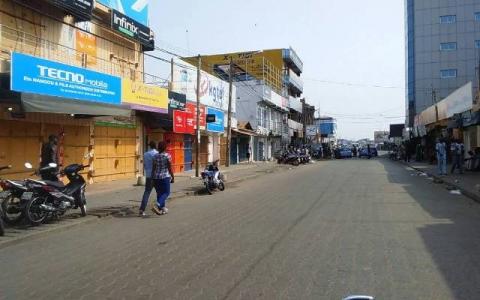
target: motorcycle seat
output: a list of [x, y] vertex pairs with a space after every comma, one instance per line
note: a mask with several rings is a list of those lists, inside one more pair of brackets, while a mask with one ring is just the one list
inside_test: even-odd
[[54, 181], [44, 180], [44, 181], [47, 185], [52, 186], [58, 188], [63, 188], [66, 186], [62, 183], [64, 182], [58, 181]]

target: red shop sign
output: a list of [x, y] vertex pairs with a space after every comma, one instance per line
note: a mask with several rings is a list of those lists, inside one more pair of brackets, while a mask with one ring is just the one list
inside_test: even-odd
[[187, 113], [184, 111], [174, 110], [173, 113], [173, 131], [176, 133], [186, 133], [186, 127]]
[[[192, 134], [196, 127], [196, 103], [191, 102], [187, 102], [186, 108], [187, 118], [187, 125], [193, 126], [192, 130]], [[200, 129], [205, 129], [206, 123], [206, 115], [205, 113], [206, 109], [204, 105], [200, 105], [200, 117], [199, 115], [200, 121]]]

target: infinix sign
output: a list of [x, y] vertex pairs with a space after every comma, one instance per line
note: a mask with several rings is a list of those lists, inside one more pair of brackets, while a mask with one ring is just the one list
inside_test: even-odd
[[118, 26], [118, 30], [132, 37], [134, 37], [137, 33], [138, 35], [138, 27], [133, 22], [129, 22], [126, 16], [121, 17], [114, 13], [113, 17], [113, 21], [114, 25]]
[[127, 36], [140, 42], [142, 45], [153, 48], [153, 35], [150, 29], [142, 24], [127, 16], [121, 13], [114, 9], [111, 10], [112, 14], [111, 19], [113, 29], [118, 31]]

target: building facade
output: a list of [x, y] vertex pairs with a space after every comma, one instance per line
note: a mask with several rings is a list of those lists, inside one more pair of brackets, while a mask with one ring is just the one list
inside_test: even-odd
[[468, 0], [450, 0], [446, 1], [430, 0], [405, 0], [406, 30], [406, 114], [407, 118], [406, 125], [412, 128], [415, 115], [449, 95], [454, 91], [467, 83], [472, 82], [473, 94], [478, 90], [480, 55], [480, 2]]
[[[302, 120], [295, 120], [291, 119], [289, 103], [300, 102], [300, 115], [302, 111], [302, 105], [299, 98], [303, 92], [303, 83], [300, 77], [303, 70], [303, 63], [293, 49], [277, 49], [230, 53], [202, 56], [202, 70], [226, 80], [230, 77], [230, 60], [233, 67], [232, 73], [237, 92], [236, 116], [239, 121], [249, 123], [257, 135], [254, 139], [252, 150], [254, 160], [271, 160], [275, 153], [287, 147], [290, 143], [292, 137], [303, 139], [303, 125]], [[183, 58], [192, 65], [196, 65], [198, 57]]]
[[[168, 106], [168, 89], [144, 84], [144, 80], [155, 81], [154, 77], [144, 73], [144, 51], [153, 50], [153, 34], [148, 27], [148, 4], [134, 15], [125, 15], [110, 5], [110, 1], [94, 0], [72, 1], [22, 1], [0, 0], [0, 29], [0, 165], [14, 165], [6, 176], [10, 178], [26, 178], [30, 172], [22, 167], [26, 160], [37, 166], [39, 162], [41, 145], [52, 135], [58, 136], [59, 142], [57, 155], [59, 163], [65, 166], [74, 163], [89, 164], [88, 179], [90, 183], [135, 177], [142, 173], [142, 156], [144, 145], [144, 119], [137, 113], [146, 110], [166, 114]], [[128, 28], [124, 28], [126, 23], [135, 25], [136, 31], [131, 33]]]

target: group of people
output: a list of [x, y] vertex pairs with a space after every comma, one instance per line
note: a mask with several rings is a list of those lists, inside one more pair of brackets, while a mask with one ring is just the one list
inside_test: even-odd
[[149, 150], [144, 155], [144, 159], [143, 161], [146, 180], [144, 193], [139, 211], [139, 215], [142, 217], [146, 216], [145, 210], [147, 206], [152, 190], [155, 189], [157, 194], [155, 206], [153, 204], [152, 211], [158, 215], [163, 215], [168, 213], [168, 209], [166, 206], [166, 201], [170, 194], [170, 187], [171, 183], [174, 183], [174, 175], [172, 167], [172, 160], [170, 155], [166, 151], [167, 146], [166, 142], [159, 142], [158, 145], [152, 141], [149, 144]]
[[[458, 140], [453, 140], [450, 146], [450, 151], [452, 158], [452, 165], [451, 172], [452, 174], [458, 169], [461, 175], [464, 173], [465, 151], [465, 147], [462, 141]], [[438, 168], [438, 173], [443, 176], [447, 175], [447, 145], [444, 139], [438, 139], [435, 148], [436, 155]]]

